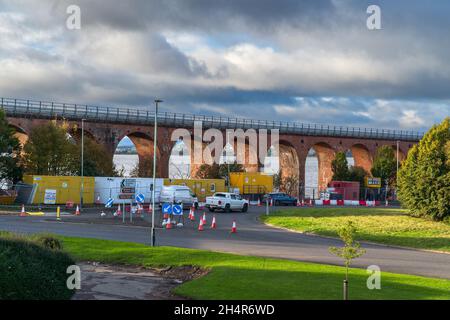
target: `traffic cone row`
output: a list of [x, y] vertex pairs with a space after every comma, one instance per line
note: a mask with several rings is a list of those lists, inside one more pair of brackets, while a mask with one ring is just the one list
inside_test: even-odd
[[189, 213], [188, 219], [192, 221], [195, 220], [195, 208], [192, 206]]

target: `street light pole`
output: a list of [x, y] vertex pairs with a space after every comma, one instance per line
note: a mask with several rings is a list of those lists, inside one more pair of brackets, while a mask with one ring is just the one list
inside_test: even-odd
[[82, 119], [81, 122], [81, 132], [82, 130], [81, 137], [81, 180], [80, 199], [80, 210], [82, 210], [84, 201], [83, 199], [84, 193], [84, 123], [85, 119]]
[[157, 119], [159, 103], [161, 103], [164, 101], [156, 99], [154, 102], [155, 102], [154, 128], [154, 136], [153, 161], [153, 176], [152, 199], [152, 216], [151, 239], [151, 245], [153, 248], [156, 244], [155, 223], [155, 202], [156, 180], [156, 163], [157, 159], [156, 155], [157, 145]]

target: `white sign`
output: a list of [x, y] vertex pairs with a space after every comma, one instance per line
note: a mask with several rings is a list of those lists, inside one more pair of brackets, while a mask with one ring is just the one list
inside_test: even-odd
[[44, 200], [44, 204], [56, 204], [56, 199], [57, 191], [52, 189], [46, 189], [45, 191]]

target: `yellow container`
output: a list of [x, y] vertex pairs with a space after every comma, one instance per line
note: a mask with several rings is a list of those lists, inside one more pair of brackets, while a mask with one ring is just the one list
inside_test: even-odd
[[273, 176], [261, 173], [241, 172], [243, 173], [230, 173], [230, 183], [232, 187], [239, 190], [241, 194], [265, 194], [273, 191]]
[[225, 180], [221, 179], [164, 179], [164, 186], [177, 185], [183, 185], [189, 187], [191, 191], [195, 193], [199, 200], [200, 201], [205, 201], [205, 198], [212, 195], [216, 192], [225, 192], [226, 190]]
[[[24, 176], [23, 182], [32, 185], [36, 184], [37, 187], [33, 197], [32, 204], [66, 204], [67, 202], [80, 203], [81, 184], [82, 180], [81, 177], [75, 176], [39, 176], [36, 175], [32, 176]], [[95, 178], [93, 177], [84, 177], [83, 203], [88, 204], [93, 204], [94, 200]]]

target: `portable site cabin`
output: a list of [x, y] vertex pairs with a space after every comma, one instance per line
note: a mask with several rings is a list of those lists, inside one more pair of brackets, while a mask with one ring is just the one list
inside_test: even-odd
[[83, 194], [83, 202], [86, 204], [94, 204], [94, 189], [95, 179], [92, 177], [86, 177], [82, 178], [77, 176], [48, 176], [28, 175], [23, 177], [23, 182], [28, 185], [32, 186], [32, 191], [30, 194], [28, 204], [65, 204], [69, 202], [80, 203], [82, 180], [84, 185]]
[[226, 190], [225, 180], [221, 179], [164, 179], [164, 185], [166, 186], [177, 185], [181, 185], [189, 187], [193, 193], [197, 196], [198, 200], [202, 202], [205, 201], [206, 197], [210, 196], [217, 192], [225, 192]]
[[230, 183], [233, 188], [239, 189], [241, 195], [261, 195], [269, 193], [273, 191], [273, 176], [266, 174], [257, 172], [255, 173], [239, 172], [230, 173]]

